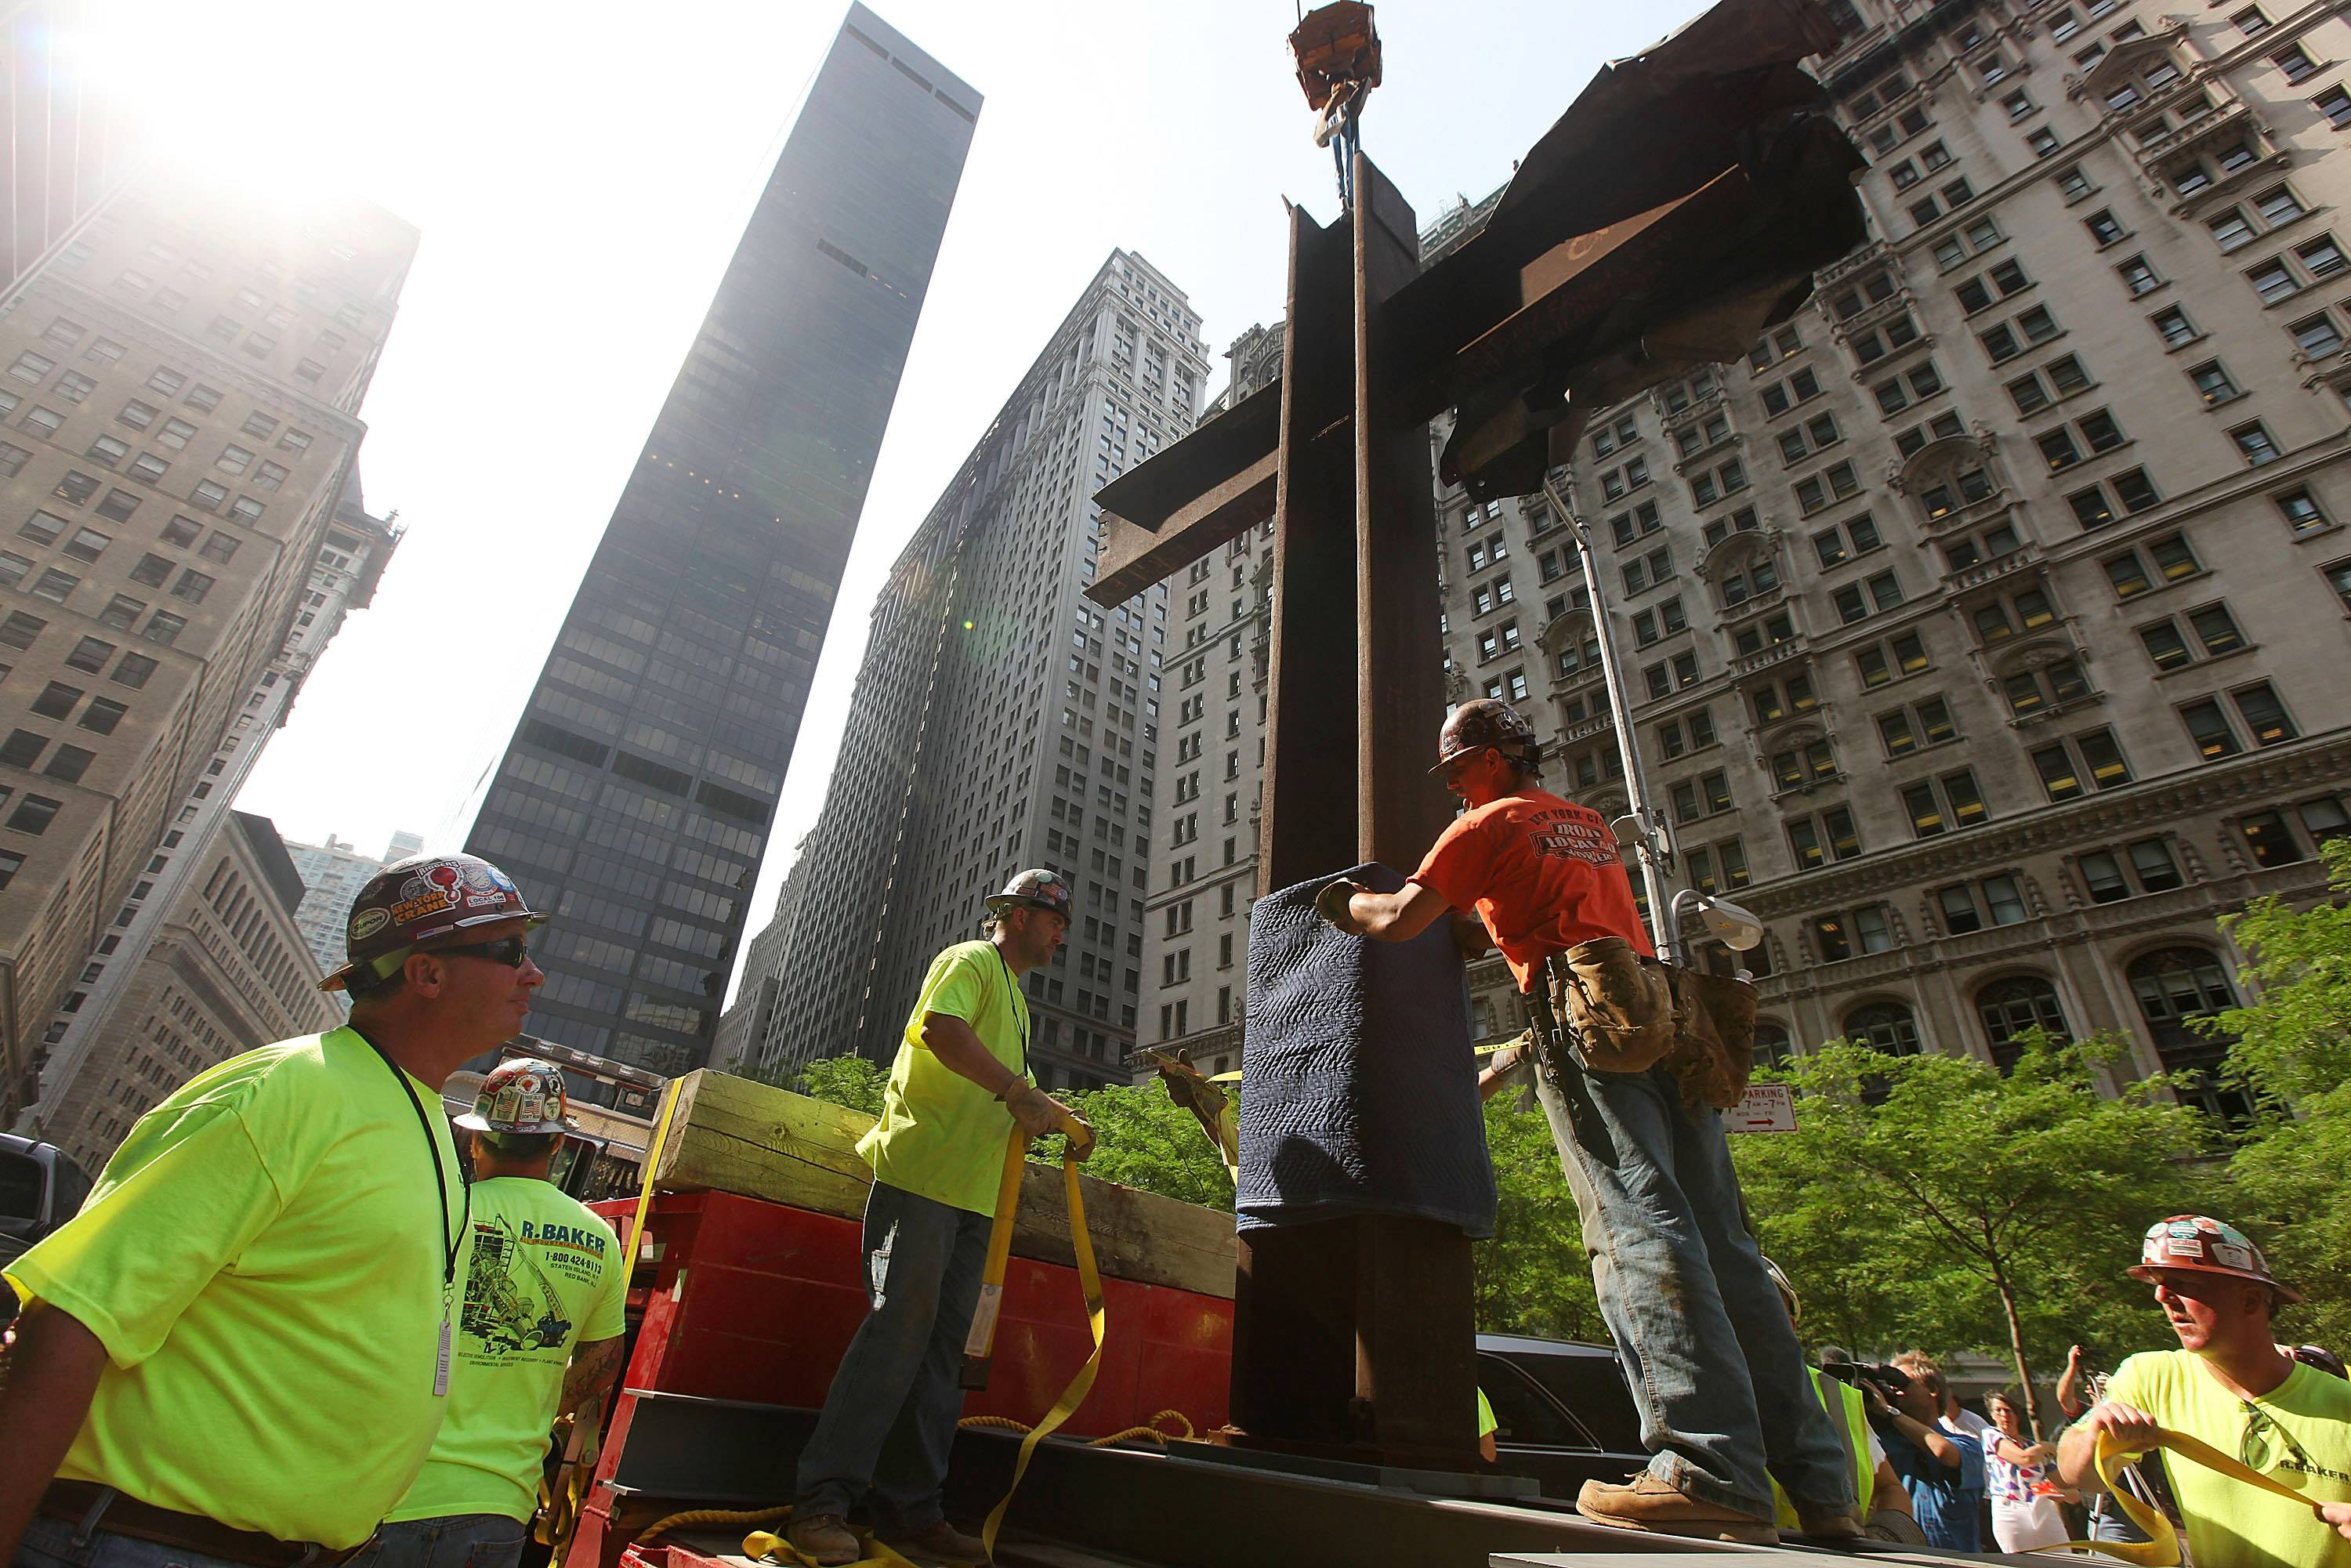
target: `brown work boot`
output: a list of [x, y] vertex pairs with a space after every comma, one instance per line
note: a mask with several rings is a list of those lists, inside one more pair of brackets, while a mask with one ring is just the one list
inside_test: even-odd
[[1627, 1485], [1588, 1480], [1582, 1485], [1576, 1502], [1577, 1512], [1591, 1521], [1611, 1527], [1680, 1536], [1766, 1545], [1778, 1544], [1778, 1535], [1770, 1519], [1694, 1500], [1654, 1475], [1644, 1472]]
[[865, 1553], [856, 1535], [848, 1529], [842, 1516], [832, 1514], [810, 1514], [794, 1517], [788, 1527], [787, 1539], [792, 1549], [810, 1563], [829, 1568], [857, 1563]]
[[930, 1565], [945, 1563], [984, 1564], [988, 1561], [983, 1540], [959, 1531], [943, 1517], [917, 1534], [876, 1534], [878, 1538], [919, 1564]]
[[1840, 1510], [1796, 1502], [1794, 1506], [1798, 1518], [1797, 1535], [1814, 1540], [1844, 1540], [1863, 1538], [1863, 1527], [1851, 1514]]

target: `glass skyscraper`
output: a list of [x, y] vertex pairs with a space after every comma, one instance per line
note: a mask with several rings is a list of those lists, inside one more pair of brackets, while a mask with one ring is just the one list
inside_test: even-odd
[[981, 103], [980, 96], [860, 5], [850, 6], [597, 550], [469, 835], [467, 849], [496, 861], [556, 922], [534, 946], [549, 978], [532, 1016], [536, 1034], [669, 1075], [703, 1064], [820, 647]]

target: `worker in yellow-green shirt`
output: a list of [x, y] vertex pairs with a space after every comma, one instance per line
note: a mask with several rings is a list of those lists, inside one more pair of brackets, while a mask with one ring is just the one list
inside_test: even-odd
[[466, 1190], [438, 1092], [450, 1072], [517, 1032], [545, 977], [530, 960], [525, 934], [542, 921], [497, 868], [469, 855], [420, 856], [388, 867], [364, 884], [347, 920], [347, 963], [320, 983], [352, 996], [350, 1026], [256, 1049], [199, 1073], [133, 1125], [78, 1216], [5, 1269], [24, 1310], [0, 1415], [0, 1555], [18, 1568], [335, 1567], [360, 1550], [421, 1469], [444, 1416], [455, 1316], [465, 1287]]
[[560, 1415], [590, 1407], [609, 1388], [621, 1365], [629, 1269], [610, 1225], [547, 1179], [569, 1124], [565, 1082], [559, 1066], [540, 1059], [504, 1061], [485, 1077], [471, 1112], [455, 1119], [469, 1141], [472, 1164], [470, 1257], [445, 1415], [423, 1471], [388, 1517], [375, 1544], [352, 1568], [516, 1568], [528, 1536], [551, 1430]]
[[949, 1452], [962, 1405], [960, 1354], [979, 1298], [992, 1214], [1014, 1124], [1032, 1136], [1068, 1130], [1082, 1154], [1092, 1131], [1029, 1079], [1029, 1016], [1019, 977], [1050, 961], [1069, 928], [1071, 891], [1057, 872], [1022, 871], [1001, 893], [988, 897], [989, 937], [948, 947], [932, 961], [892, 1067], [881, 1118], [857, 1146], [875, 1173], [862, 1231], [870, 1310], [849, 1344], [799, 1461], [789, 1542], [807, 1561], [822, 1565], [850, 1564], [868, 1554], [846, 1520], [860, 1502], [869, 1502], [875, 1535], [910, 1557], [980, 1562], [983, 1543], [949, 1524], [940, 1504]]
[[2183, 1215], [2158, 1221], [2147, 1231], [2133, 1277], [2151, 1285], [2181, 1348], [2130, 1355], [2108, 1379], [2101, 1398], [2063, 1436], [2056, 1461], [2064, 1484], [2087, 1491], [2106, 1490], [2094, 1461], [2099, 1436], [2110, 1432], [2127, 1451], [2151, 1448], [2161, 1428], [2193, 1437], [2303, 1495], [2298, 1503], [2182, 1458], [2166, 1464], [2196, 1568], [2351, 1568], [2351, 1543], [2335, 1528], [2351, 1520], [2351, 1383], [2289, 1357], [2273, 1341], [2273, 1309], [2302, 1299], [2273, 1275], [2259, 1248], [2235, 1227], [2204, 1216]]

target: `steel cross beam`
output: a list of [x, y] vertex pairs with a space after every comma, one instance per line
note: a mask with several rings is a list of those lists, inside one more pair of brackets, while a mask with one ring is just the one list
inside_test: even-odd
[[[1097, 498], [1110, 523], [1091, 600], [1115, 606], [1261, 522], [1274, 523], [1274, 589], [1259, 888], [1268, 892], [1365, 860], [1412, 866], [1447, 819], [1447, 801], [1422, 769], [1445, 705], [1428, 419], [1458, 410], [1441, 472], [1476, 497], [1537, 492], [1567, 460], [1587, 414], [1698, 366], [1733, 359], [1810, 295], [1813, 272], [1866, 237], [1850, 178], [1862, 163], [1799, 63], [1837, 38], [1808, 0], [1727, 0], [1645, 55], [1607, 67], [1522, 162], [1483, 230], [1423, 272], [1412, 209], [1360, 152], [1353, 160], [1354, 203], [1327, 229], [1293, 207], [1282, 376], [1107, 486]], [[1474, 1339], [1468, 1242], [1455, 1230], [1423, 1221], [1366, 1217], [1248, 1233], [1239, 1246], [1231, 1411], [1245, 1441], [1462, 1469], [1473, 1439]]]

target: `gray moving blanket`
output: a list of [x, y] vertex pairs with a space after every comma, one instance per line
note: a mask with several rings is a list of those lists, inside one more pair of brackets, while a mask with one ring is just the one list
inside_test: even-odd
[[[1259, 898], [1251, 910], [1237, 1210], [1241, 1230], [1372, 1213], [1426, 1218], [1458, 1227], [1475, 1239], [1494, 1234], [1497, 1197], [1477, 1088], [1466, 977], [1449, 920], [1442, 918], [1408, 944], [1375, 942], [1341, 933], [1316, 915], [1313, 896], [1332, 878], [1319, 878]], [[1384, 865], [1369, 864], [1341, 873], [1382, 893], [1398, 891], [1406, 879]]]

